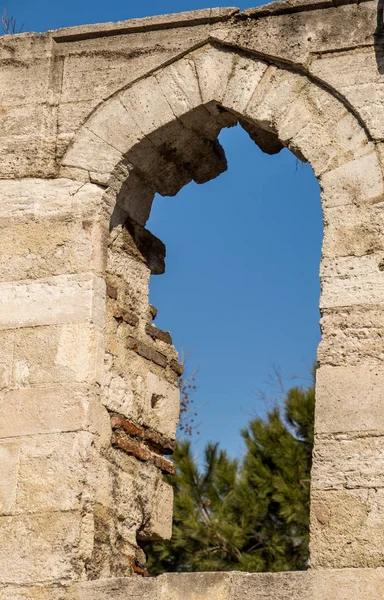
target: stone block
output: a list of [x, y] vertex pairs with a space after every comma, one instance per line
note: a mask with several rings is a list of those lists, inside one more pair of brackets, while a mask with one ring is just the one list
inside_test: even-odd
[[214, 101], [221, 103], [224, 97], [230, 77], [232, 73], [234, 62], [234, 55], [231, 51], [221, 48], [219, 49], [213, 46], [206, 46], [197, 50], [190, 55], [195, 65], [199, 83], [201, 95], [203, 103], [207, 103]]
[[0, 181], [0, 228], [7, 228], [20, 223], [30, 224], [36, 221], [68, 221], [93, 220], [100, 211], [104, 191], [96, 185], [89, 183], [80, 184], [69, 179], [60, 178], [47, 180], [41, 179], [29, 179], [9, 181]]
[[55, 160], [56, 138], [52, 135], [48, 137], [42, 135], [38, 136], [18, 136], [20, 137], [9, 136], [0, 140], [0, 152], [3, 159], [0, 166], [0, 175], [1, 179], [25, 178], [54, 178], [57, 174], [57, 167]]
[[157, 579], [153, 578], [114, 578], [104, 580], [83, 582], [75, 585], [71, 589], [69, 596], [66, 600], [95, 600], [96, 597], [99, 600], [129, 600], [133, 599], [148, 600], [159, 600]]
[[180, 395], [177, 386], [167, 381], [163, 368], [133, 352], [127, 353], [123, 345], [114, 345], [116, 354], [107, 366], [106, 374], [104, 382], [104, 387], [103, 403], [108, 409], [122, 415], [136, 423], [145, 425], [169, 438], [174, 437], [179, 416], [180, 404]]
[[370, 434], [358, 433], [345, 433], [329, 435], [318, 435], [315, 442], [311, 480], [311, 490], [324, 490], [331, 489], [335, 490], [368, 488], [384, 488], [384, 436], [374, 433]]
[[146, 378], [146, 399], [145, 403], [147, 408], [146, 423], [149, 427], [169, 437], [174, 438], [176, 434], [177, 423], [179, 419], [180, 405], [180, 392], [178, 388], [149, 371]]
[[[349, 103], [353, 106], [366, 125], [372, 136], [379, 139], [383, 137], [384, 131], [382, 124], [383, 112], [384, 87], [379, 69], [383, 64], [382, 52], [376, 55], [373, 46], [367, 46], [359, 51], [351, 53], [347, 51], [322, 57], [312, 61], [310, 69], [313, 74], [327, 82], [346, 98]], [[378, 69], [378, 56], [381, 65]]]
[[118, 95], [107, 103], [104, 103], [91, 117], [87, 122], [87, 126], [93, 133], [112, 146], [122, 154], [128, 152], [130, 148], [139, 142], [143, 136], [143, 132], [135, 121], [136, 112], [134, 108], [127, 109]]
[[74, 137], [78, 130], [91, 114], [98, 104], [98, 99], [96, 98], [82, 101], [74, 100], [69, 102], [65, 102], [62, 100], [58, 108], [58, 136], [63, 146], [68, 144]]
[[7, 515], [12, 514], [15, 508], [19, 470], [20, 456], [20, 446], [18, 441], [6, 440], [8, 441], [0, 441], [0, 462], [1, 468], [0, 491], [0, 515]]
[[311, 497], [311, 540], [310, 544], [311, 566], [315, 568], [373, 568], [382, 567], [384, 562], [384, 551], [382, 541], [384, 533], [384, 519], [383, 515], [384, 499], [384, 489], [358, 489], [344, 490], [313, 490]]
[[199, 83], [193, 61], [189, 56], [187, 56], [156, 72], [155, 76], [168, 103], [176, 117], [180, 117], [185, 114], [191, 111], [202, 103], [202, 100], [199, 87]]
[[142, 402], [139, 402], [135, 396], [134, 389], [135, 378], [133, 381], [128, 377], [123, 376], [118, 372], [111, 371], [106, 373], [105, 385], [103, 397], [102, 401], [108, 410], [114, 411], [127, 417], [135, 419], [143, 410]]
[[107, 272], [114, 277], [121, 279], [124, 284], [124, 293], [121, 302], [123, 302], [123, 308], [144, 319], [148, 306], [148, 294], [150, 274], [150, 270], [146, 264], [137, 260], [133, 257], [127, 254], [124, 247], [121, 248], [117, 247], [119, 240], [114, 239], [113, 246], [108, 248]]
[[95, 502], [103, 509], [99, 511], [100, 518], [104, 519], [103, 515], [110, 515], [110, 526], [133, 548], [137, 548], [137, 536], [142, 540], [170, 539], [172, 526], [173, 492], [172, 487], [163, 482], [161, 473], [152, 463], [139, 461], [121, 451], [111, 447], [107, 453], [107, 460], [103, 458], [99, 461], [97, 469], [97, 488]]
[[[143, 173], [143, 178], [162, 196], [175, 196], [184, 184], [185, 185], [191, 181], [192, 177], [191, 173], [181, 163], [176, 160], [172, 152], [172, 132], [156, 130], [155, 132], [147, 137], [143, 137], [140, 143], [133, 147], [128, 154], [127, 158], [138, 171]], [[159, 138], [164, 136], [167, 140], [169, 135], [170, 148], [168, 149], [166, 144], [157, 148], [156, 141], [152, 142], [152, 137]], [[173, 122], [163, 128], [164, 130], [173, 128], [175, 124]]]
[[23, 586], [25, 585], [17, 586], [0, 586], [0, 597], [6, 600], [68, 600], [68, 591], [66, 586], [58, 585], [49, 586], [49, 585], [40, 584], [35, 586]]
[[222, 101], [222, 105], [229, 110], [233, 110], [240, 114], [243, 114], [253, 94], [263, 75], [268, 67], [267, 63], [259, 60], [252, 60], [239, 56], [235, 58], [233, 73], [232, 73]]
[[101, 383], [103, 374], [104, 338], [98, 327], [87, 323], [78, 323], [59, 326], [45, 326], [17, 329], [14, 332], [13, 364], [12, 377], [9, 383], [10, 387], [47, 386], [51, 387], [57, 384], [86, 383], [90, 384]]
[[71, 588], [70, 600], [94, 600], [95, 596], [101, 600], [132, 600], [138, 598], [145, 600], [207, 600], [207, 596], [213, 600], [285, 600], [359, 600], [377, 600], [381, 594], [384, 578], [384, 569], [355, 568], [353, 569], [319, 569], [303, 572], [267, 573], [169, 573], [156, 578], [119, 578], [102, 581], [90, 581], [77, 584]]
[[122, 185], [119, 189], [116, 199], [116, 205], [111, 220], [111, 226], [114, 227], [123, 223], [127, 217], [133, 220], [144, 227], [149, 217], [155, 193], [155, 188], [147, 182], [144, 182], [143, 178], [132, 165], [130, 171]]
[[0, 517], [0, 584], [26, 584], [41, 581], [49, 582], [59, 581], [70, 581], [78, 578], [82, 570], [82, 566], [79, 557], [79, 540], [82, 534], [82, 517], [78, 512], [49, 512], [36, 515], [10, 516]]
[[85, 502], [93, 502], [94, 494], [96, 459], [94, 447], [94, 434], [87, 432], [64, 433], [59, 433], [20, 438], [17, 495], [14, 511], [15, 514], [59, 512], [82, 510]]
[[5, 281], [16, 281], [26, 279], [37, 279], [54, 275], [87, 272], [93, 270], [99, 274], [103, 271], [105, 259], [102, 244], [105, 234], [100, 223], [89, 221], [50, 223], [48, 228], [46, 221], [13, 225], [2, 229], [0, 241], [0, 280]]
[[81, 134], [76, 137], [74, 142], [69, 148], [62, 160], [63, 167], [74, 167], [83, 169], [89, 172], [100, 173], [100, 174], [111, 173], [118, 164], [123, 158], [120, 152], [96, 135], [86, 127], [81, 128]]
[[148, 539], [157, 540], [170, 540], [172, 535], [173, 500], [174, 496], [172, 486], [160, 480], [158, 483], [153, 500], [151, 515], [149, 520], [143, 532], [145, 537]]
[[320, 307], [325, 308], [346, 307], [356, 305], [376, 305], [384, 303], [384, 275], [381, 269], [382, 257], [375, 255], [355, 257], [342, 257], [333, 259], [325, 259], [321, 268], [322, 291], [320, 301]]
[[154, 77], [149, 77], [135, 83], [124, 92], [119, 95], [119, 99], [123, 104], [130, 115], [140, 129], [143, 135], [148, 135], [164, 126], [175, 119], [175, 117], [162, 91], [160, 86]]
[[372, 569], [366, 568], [362, 569], [356, 568], [351, 569], [331, 569], [327, 570], [319, 569], [307, 573], [312, 583], [311, 587], [313, 600], [351, 600], [377, 600], [381, 595], [384, 583], [384, 568], [378, 568]]
[[372, 205], [359, 206], [353, 205], [338, 206], [333, 208], [323, 207], [324, 223], [323, 256], [327, 258], [332, 258], [346, 256], [360, 256], [382, 252], [384, 248], [383, 236], [381, 234], [382, 228], [384, 227], [383, 202], [378, 202]]
[[384, 378], [384, 371], [381, 366], [364, 365], [344, 367], [321, 366], [316, 372], [316, 408], [315, 429], [316, 433], [321, 434], [376, 431], [384, 432], [384, 418], [381, 399], [383, 394]]
[[361, 362], [366, 365], [370, 363], [379, 366], [384, 362], [384, 350], [382, 341], [384, 336], [384, 309], [380, 306], [354, 306], [323, 310], [321, 320], [322, 339], [318, 348], [318, 360], [322, 365], [339, 366], [361, 366]]
[[287, 122], [296, 128], [286, 132], [287, 140], [296, 132], [309, 122], [311, 116], [305, 105], [295, 102], [298, 96], [309, 83], [306, 77], [298, 74], [285, 71], [274, 66], [269, 66], [246, 108], [244, 115], [253, 121], [257, 122], [267, 130], [277, 131], [277, 126], [278, 120], [283, 122], [283, 119], [291, 107], [297, 108], [300, 112], [292, 116]]
[[320, 177], [320, 184], [323, 191], [322, 198], [326, 207], [355, 204], [358, 205], [382, 200], [384, 191], [381, 171], [375, 151], [367, 155], [353, 160], [327, 172]]
[[97, 391], [83, 385], [73, 386], [62, 385], [58, 388], [22, 388], [2, 393], [0, 400], [0, 439], [30, 435], [54, 433], [84, 430], [89, 430], [101, 435], [105, 427], [105, 410], [99, 403]]
[[2, 331], [0, 334], [0, 391], [1, 391], [7, 388], [11, 385], [12, 376], [13, 358], [14, 337], [15, 333], [14, 331]]
[[29, 280], [10, 283], [6, 282], [0, 283], [0, 329], [7, 329], [54, 324], [92, 322], [103, 327], [104, 321], [105, 285], [103, 280], [91, 274], [83, 274], [79, 275], [61, 275], [35, 281]]
[[[28, 39], [8, 39], [2, 46], [3, 59], [1, 64], [0, 85], [2, 92], [2, 115], [7, 113], [7, 107], [34, 105], [38, 99], [41, 103], [50, 101], [50, 90], [49, 83], [51, 72], [51, 63], [50, 63], [52, 44], [48, 36], [30, 35]], [[9, 57], [3, 55], [4, 51], [9, 52]]]
[[55, 110], [52, 106], [45, 103], [39, 104], [29, 104], [25, 102], [20, 105], [3, 107], [0, 116], [0, 138], [14, 137], [13, 138], [29, 136], [30, 137], [41, 135], [50, 136], [55, 136], [56, 117]]

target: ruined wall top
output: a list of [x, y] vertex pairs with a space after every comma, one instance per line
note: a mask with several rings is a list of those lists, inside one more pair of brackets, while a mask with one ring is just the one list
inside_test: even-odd
[[[383, 370], [384, 306], [383, 258], [384, 138], [384, 52], [376, 31], [381, 16], [374, 1], [289, 0], [242, 11], [232, 7], [0, 37], [0, 334], [0, 472], [7, 474], [0, 482], [0, 597], [10, 600], [33, 598], [55, 600], [136, 597], [179, 600], [192, 597], [321, 600], [325, 598], [379, 600], [382, 590], [384, 511], [383, 457], [384, 450]], [[144, 544], [171, 536], [172, 491], [161, 475], [174, 469], [167, 457], [173, 450], [179, 407], [177, 379], [182, 371], [170, 335], [152, 324], [155, 314], [147, 296], [150, 274], [164, 272], [164, 244], [145, 229], [155, 192], [171, 196], [192, 180], [202, 184], [226, 170], [225, 156], [217, 138], [222, 128], [240, 123], [263, 150], [273, 155], [285, 147], [311, 165], [321, 187], [324, 222], [321, 273], [322, 339], [318, 354], [314, 464], [311, 483], [311, 571], [307, 574], [165, 576], [158, 580], [123, 579], [145, 573]], [[242, 220], [238, 201], [234, 200], [234, 222]]]

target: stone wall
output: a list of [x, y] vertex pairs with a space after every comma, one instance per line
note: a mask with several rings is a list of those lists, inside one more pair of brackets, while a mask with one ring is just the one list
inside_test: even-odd
[[[377, 11], [375, 2], [286, 0], [240, 13], [237, 9], [219, 9], [1, 38], [0, 177], [0, 466], [0, 597], [45, 599], [140, 598], [197, 600], [201, 598], [377, 599], [381, 597], [384, 560], [383, 423], [383, 268], [383, 50], [375, 35]], [[272, 154], [287, 146], [300, 159], [309, 161], [321, 186], [324, 223], [321, 311], [322, 336], [316, 394], [316, 433], [311, 499], [311, 570], [301, 574], [258, 574], [173, 575], [142, 579], [146, 572], [143, 545], [151, 540], [168, 538], [171, 532], [172, 491], [161, 475], [171, 472], [179, 405], [177, 383], [181, 370], [170, 335], [153, 325], [157, 310], [148, 303], [148, 277], [164, 272], [165, 246], [145, 228], [155, 193], [174, 196], [188, 181], [206, 182], [226, 170], [225, 154], [217, 139], [220, 130], [239, 122], [263, 151]], [[241, 224], [241, 207], [234, 204], [234, 220]]]

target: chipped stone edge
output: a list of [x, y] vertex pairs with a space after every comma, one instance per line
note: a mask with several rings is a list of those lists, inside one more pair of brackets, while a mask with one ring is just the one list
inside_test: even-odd
[[57, 43], [87, 40], [88, 39], [149, 31], [197, 25], [214, 23], [227, 20], [239, 13], [238, 7], [229, 7], [227, 8], [220, 8], [204, 9], [179, 13], [140, 18], [123, 21], [71, 27], [56, 30], [52, 30], [48, 32]]
[[256, 7], [247, 9], [238, 13], [236, 17], [240, 19], [259, 18], [270, 16], [276, 16], [284, 14], [310, 11], [331, 8], [337, 8], [341, 6], [354, 4], [358, 5], [362, 3], [371, 2], [373, 0], [280, 0], [273, 2]]

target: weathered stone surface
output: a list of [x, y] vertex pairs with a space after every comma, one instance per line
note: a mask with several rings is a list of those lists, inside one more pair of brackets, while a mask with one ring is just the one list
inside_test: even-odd
[[68, 600], [68, 594], [67, 587], [62, 585], [54, 586], [47, 586], [43, 584], [33, 586], [26, 585], [12, 586], [0, 586], [0, 596], [4, 597], [7, 600]]
[[18, 441], [8, 441], [0, 442], [0, 459], [1, 469], [0, 492], [0, 515], [5, 515], [12, 514], [15, 508], [19, 470], [20, 458], [20, 449]]
[[337, 259], [324, 261], [322, 269], [322, 292], [320, 302], [320, 307], [325, 308], [346, 307], [356, 305], [382, 304], [384, 300], [384, 273], [380, 270], [381, 258], [373, 255], [361, 257], [342, 257]]
[[376, 489], [384, 487], [384, 475], [382, 469], [382, 460], [384, 448], [384, 436], [378, 432], [351, 434], [321, 435], [317, 436], [314, 454], [314, 465], [311, 478], [311, 485], [313, 489], [353, 489], [364, 488], [368, 489], [372, 488]]
[[92, 322], [99, 325], [103, 323], [104, 310], [102, 305], [105, 293], [104, 281], [90, 274], [80, 275], [62, 275], [35, 281], [29, 280], [12, 283], [0, 283], [0, 329], [7, 329], [23, 327], [65, 323]]
[[65, 222], [86, 220], [94, 217], [100, 209], [103, 190], [93, 184], [87, 183], [83, 184], [67, 179], [54, 179], [50, 180], [38, 179], [25, 179], [12, 181], [0, 181], [0, 227], [6, 228], [12, 225], [24, 223], [30, 224], [36, 221], [48, 221]]
[[375, 568], [383, 566], [384, 556], [382, 541], [384, 530], [383, 508], [384, 504], [384, 489], [359, 489], [327, 490], [313, 490], [311, 501], [311, 566], [318, 568], [341, 568], [346, 567]]
[[322, 56], [312, 62], [310, 68], [311, 72], [337, 89], [354, 107], [374, 138], [379, 139], [384, 138], [384, 130], [382, 124], [383, 114], [384, 89], [381, 75], [384, 62], [382, 49], [378, 48], [376, 53], [373, 46], [364, 48], [351, 54], [348, 51]]
[[130, 598], [140, 598], [140, 600], [157, 600], [157, 596], [158, 584], [156, 579], [150, 579], [122, 578], [120, 579], [116, 578], [112, 580], [103, 580], [80, 583], [74, 586], [71, 590], [68, 600], [93, 600], [97, 598], [100, 600], [129, 600]]
[[345, 366], [341, 367], [323, 366], [318, 369], [316, 377], [316, 410], [315, 431], [320, 434], [351, 432], [384, 431], [384, 420], [381, 407], [381, 401], [384, 372], [381, 366], [363, 365], [349, 367]]
[[103, 356], [104, 345], [102, 332], [92, 324], [77, 323], [58, 326], [27, 327], [0, 333], [0, 339], [4, 340], [5, 344], [0, 351], [4, 382], [10, 388], [47, 385], [52, 386], [57, 383], [67, 384], [74, 383], [93, 383], [102, 381]]
[[0, 439], [4, 439], [29, 435], [35, 435], [83, 430], [88, 430], [103, 436], [106, 428], [108, 436], [108, 431], [105, 410], [100, 404], [95, 390], [84, 385], [70, 386], [61, 385], [59, 388], [55, 387], [32, 388], [28, 387], [2, 392], [0, 403]]
[[378, 252], [382, 252], [384, 248], [381, 232], [383, 225], [383, 204], [381, 201], [372, 205], [366, 206], [357, 206], [353, 205], [343, 206], [339, 206], [332, 208], [324, 207], [324, 226], [323, 255], [326, 259], [347, 256], [362, 256], [374, 254]]
[[48, 228], [46, 222], [41, 222], [10, 226], [1, 230], [0, 251], [0, 268], [2, 281], [16, 281], [26, 279], [35, 279], [70, 273], [79, 273], [88, 271], [93, 268], [98, 273], [102, 272], [104, 259], [99, 247], [104, 233], [100, 224], [88, 221], [73, 223], [50, 223]]
[[337, 206], [345, 204], [362, 204], [366, 202], [371, 203], [382, 200], [383, 194], [383, 181], [377, 158], [376, 151], [372, 153], [352, 161], [334, 169], [329, 171], [322, 176], [320, 182], [323, 189], [323, 198], [326, 206]]
[[[74, 599], [139, 597], [163, 600], [216, 599], [379, 600], [382, 588], [384, 491], [382, 472], [384, 421], [382, 416], [384, 300], [382, 80], [383, 54], [374, 36], [377, 5], [370, 1], [289, 0], [239, 13], [236, 9], [214, 9], [127, 22], [80, 27], [35, 35], [6, 36], [0, 39], [1, 136], [0, 199], [0, 445], [0, 594], [8, 598]], [[170, 537], [172, 490], [162, 479], [162, 472], [171, 472], [174, 465], [161, 455], [171, 451], [179, 412], [178, 378], [182, 374], [170, 336], [151, 325], [148, 285], [151, 272], [163, 272], [165, 248], [145, 228], [155, 194], [174, 195], [189, 181], [206, 182], [226, 170], [226, 158], [217, 138], [222, 129], [239, 121], [263, 150], [273, 153], [286, 146], [300, 159], [309, 161], [321, 186], [325, 228], [322, 267], [322, 340], [318, 355], [316, 426], [312, 497], [312, 572], [297, 574], [206, 574], [172, 575], [145, 581], [113, 578], [146, 574], [139, 542]], [[84, 578], [112, 578], [111, 582], [82, 582]], [[71, 580], [79, 583], [68, 593], [65, 587]], [[122, 428], [121, 418], [132, 424]]]
[[[79, 540], [81, 535], [82, 517], [78, 512], [51, 512], [34, 515], [0, 517], [0, 584], [31, 583], [41, 580], [42, 576], [47, 583], [62, 580], [72, 580], [79, 576], [81, 569], [81, 564], [79, 552]], [[86, 547], [91, 543], [90, 532], [84, 532], [83, 543]]]
[[256, 87], [259, 83], [268, 66], [264, 61], [250, 61], [242, 56], [235, 57], [235, 64], [222, 100], [223, 106], [240, 114], [243, 114], [254, 92]]
[[318, 359], [321, 365], [337, 366], [354, 365], [358, 366], [361, 362], [381, 365], [384, 358], [384, 349], [382, 340], [384, 335], [384, 312], [382, 306], [353, 306], [327, 310], [323, 310], [321, 321], [321, 327], [323, 335], [318, 350]]
[[21, 438], [19, 444], [19, 457], [17, 495], [13, 514], [49, 512], [50, 511], [70, 511], [81, 510], [88, 496], [92, 498], [92, 487], [90, 483], [95, 466], [94, 435], [85, 431], [76, 433], [62, 433]]

